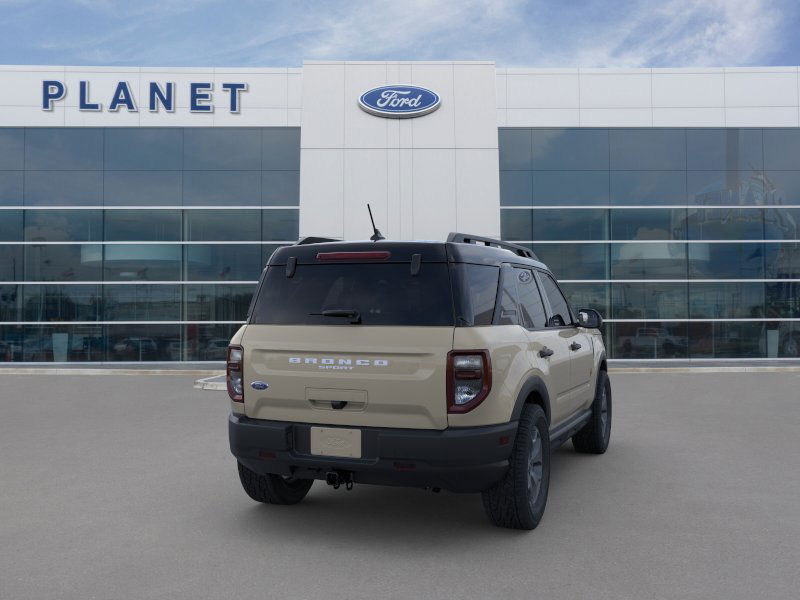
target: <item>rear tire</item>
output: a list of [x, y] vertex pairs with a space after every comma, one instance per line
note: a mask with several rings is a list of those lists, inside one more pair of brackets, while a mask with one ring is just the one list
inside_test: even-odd
[[482, 494], [484, 509], [491, 522], [496, 526], [517, 529], [532, 530], [539, 524], [545, 509], [548, 494], [550, 471], [550, 450], [549, 429], [546, 416], [541, 407], [531, 404], [526, 404], [523, 409], [510, 459], [509, 469], [503, 479]]
[[612, 413], [612, 402], [610, 381], [605, 371], [599, 371], [596, 393], [591, 408], [591, 415], [589, 420], [583, 428], [572, 437], [573, 446], [578, 453], [603, 454], [609, 445]]
[[253, 500], [264, 503], [283, 505], [289, 505], [298, 503], [306, 496], [314, 481], [313, 479], [303, 479], [287, 478], [273, 474], [261, 475], [249, 469], [240, 463], [237, 463], [240, 481], [245, 491]]

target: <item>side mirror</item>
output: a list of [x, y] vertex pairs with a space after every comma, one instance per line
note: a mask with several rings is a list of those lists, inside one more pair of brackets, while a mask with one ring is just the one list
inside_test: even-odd
[[591, 309], [580, 309], [578, 312], [578, 325], [585, 328], [594, 329], [600, 328], [602, 324], [602, 318], [598, 311]]

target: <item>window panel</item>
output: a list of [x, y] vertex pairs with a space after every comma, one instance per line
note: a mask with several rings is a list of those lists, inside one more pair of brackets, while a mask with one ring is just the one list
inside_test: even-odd
[[619, 243], [611, 245], [611, 274], [613, 279], [685, 279], [687, 275], [686, 252], [686, 244], [664, 243], [657, 243]]
[[31, 281], [102, 281], [102, 246], [95, 244], [79, 244], [61, 245], [28, 245], [24, 247], [25, 263], [25, 279]]
[[299, 205], [299, 182], [300, 176], [299, 171], [266, 171], [262, 172], [262, 206], [274, 206]]
[[611, 211], [611, 238], [617, 240], [678, 240], [686, 238], [686, 209], [616, 209]]
[[498, 133], [499, 163], [501, 171], [510, 170], [532, 170], [532, 130], [527, 128], [523, 129], [509, 129], [501, 128]]
[[687, 358], [689, 337], [687, 323], [683, 322], [669, 322], [649, 321], [634, 323], [613, 323], [611, 331], [612, 351], [615, 359], [664, 359]]
[[492, 324], [498, 288], [498, 281], [500, 269], [496, 266], [457, 263], [450, 266], [456, 312], [456, 324], [460, 326], [480, 326]]
[[712, 209], [688, 209], [688, 235], [691, 240], [744, 240], [763, 239], [764, 233], [763, 211], [758, 208], [736, 208]]
[[528, 171], [501, 171], [499, 175], [499, 181], [501, 205], [506, 206], [529, 206], [533, 204], [533, 188], [532, 173]]
[[262, 270], [269, 262], [269, 260], [274, 252], [281, 247], [285, 247], [290, 244], [283, 243], [285, 244], [262, 244], [261, 247], [262, 264], [261, 266]]
[[102, 204], [103, 171], [25, 171], [24, 204], [30, 205], [97, 206]]
[[784, 317], [785, 318], [800, 318], [800, 282], [776, 282], [765, 284], [765, 292], [766, 316], [770, 318]]
[[184, 219], [185, 223], [184, 238], [190, 241], [261, 241], [261, 211], [257, 209], [249, 210], [193, 210], [185, 210]]
[[132, 320], [155, 321], [159, 320], [172, 321], [181, 320], [181, 285], [156, 285], [103, 285], [104, 315], [104, 320], [111, 321], [128, 321]]
[[104, 339], [102, 327], [95, 325], [70, 325], [65, 324], [56, 326], [48, 325], [25, 326], [22, 343], [22, 360], [32, 362], [98, 362], [104, 360]]
[[104, 205], [109, 206], [180, 206], [182, 202], [182, 171], [104, 171]]
[[0, 362], [22, 361], [23, 355], [24, 327], [17, 325], [0, 326]]
[[261, 170], [300, 170], [300, 128], [276, 127], [278, 128], [265, 128], [261, 130], [262, 142], [262, 153]]
[[535, 205], [543, 206], [550, 205], [606, 205], [610, 204], [609, 187], [609, 171], [535, 171], [533, 175], [533, 201]]
[[0, 206], [22, 206], [24, 203], [23, 182], [24, 178], [24, 171], [0, 171]]
[[607, 279], [609, 275], [608, 256], [609, 248], [607, 244], [544, 244], [538, 243], [531, 246], [533, 250], [541, 261], [558, 277], [568, 279]]
[[501, 269], [498, 305], [500, 310], [499, 313], [495, 318], [495, 325], [517, 325], [521, 324], [521, 316], [519, 312], [516, 283], [516, 274], [514, 268], [505, 268]]
[[299, 235], [299, 211], [295, 209], [273, 209], [262, 211], [262, 240], [267, 241], [293, 241], [298, 239]]
[[684, 319], [688, 317], [687, 300], [687, 283], [651, 283], [631, 282], [629, 283], [614, 283], [611, 288], [612, 302], [611, 317], [617, 319]]
[[117, 244], [104, 246], [104, 279], [110, 281], [133, 280], [168, 281], [179, 281], [181, 269], [181, 246], [154, 244], [138, 245]]
[[766, 169], [800, 170], [800, 129], [796, 128], [785, 129], [771, 128], [764, 128], [763, 133], [764, 161]]
[[24, 241], [100, 241], [102, 237], [102, 211], [98, 210], [27, 210], [25, 214]]
[[[2, 210], [0, 213], [0, 241], [22, 241], [23, 237], [23, 211], [19, 210]], [[0, 246], [0, 253], [2, 251]]]
[[561, 283], [561, 288], [570, 304], [573, 307], [577, 310], [588, 308], [596, 310], [603, 316], [607, 318], [610, 314], [608, 297], [609, 291], [609, 284], [605, 283]]
[[41, 321], [45, 322], [62, 321], [93, 321], [102, 320], [102, 300], [100, 286], [96, 285], [28, 285], [20, 286], [23, 290], [23, 320], [28, 321]]
[[181, 325], [142, 325], [112, 325], [106, 326], [106, 361], [171, 361], [180, 360], [181, 348]]
[[16, 170], [24, 168], [24, 138], [25, 132], [24, 128], [0, 128], [0, 170]]
[[97, 128], [76, 127], [74, 128], [27, 128], [25, 135], [25, 168], [31, 170], [101, 170], [103, 166], [103, 129]]
[[682, 171], [612, 171], [610, 175], [611, 179], [611, 203], [615, 205], [665, 205], [684, 204], [686, 200], [686, 173]]
[[11, 246], [5, 245], [0, 252], [0, 281], [19, 281], [23, 280], [23, 256], [24, 246]]
[[256, 288], [255, 284], [235, 285], [186, 285], [185, 320], [198, 321], [244, 321], [247, 315], [247, 311], [253, 294]]
[[149, 210], [105, 210], [105, 224], [104, 233], [106, 241], [177, 241], [181, 239], [181, 210]]
[[696, 322], [689, 324], [690, 350], [690, 358], [762, 358], [766, 356], [766, 324], [762, 322]]
[[548, 299], [550, 306], [550, 319], [553, 319], [552, 326], [565, 326], [571, 324], [573, 321], [569, 305], [552, 277], [545, 273], [539, 273], [539, 277], [543, 288], [543, 293]]
[[198, 245], [185, 246], [186, 260], [185, 264], [186, 274], [185, 279], [191, 281], [204, 281], [227, 280], [250, 281], [257, 280], [263, 268], [260, 245], [256, 244], [228, 245]]
[[759, 171], [687, 171], [688, 197], [689, 203], [700, 205], [754, 205], [773, 204], [781, 198], [774, 185], [765, 180], [763, 172]]
[[765, 195], [765, 200], [764, 204], [787, 204], [796, 205], [800, 204], [800, 171], [780, 171], [772, 170], [766, 172], [764, 185], [767, 191]]
[[185, 360], [192, 361], [225, 361], [227, 356], [227, 348], [229, 341], [240, 327], [239, 325], [223, 324], [192, 324], [184, 327], [185, 351]]
[[800, 244], [796, 243], [785, 243], [769, 244], [764, 244], [765, 260], [766, 264], [765, 268], [766, 278], [773, 279], [800, 279]]
[[738, 129], [734, 128], [702, 129], [690, 129], [686, 129], [687, 157], [687, 169], [692, 170], [728, 170], [732, 171], [741, 170], [763, 170], [762, 135], [761, 129]]
[[769, 324], [765, 333], [768, 357], [791, 358], [800, 358], [800, 323], [796, 322], [790, 322], [788, 323], [779, 323], [776, 328], [774, 324]]
[[184, 141], [184, 149], [183, 168], [190, 170], [261, 170], [261, 133], [259, 129], [253, 128], [194, 128], [188, 127], [183, 129]]
[[104, 149], [105, 153], [105, 168], [111, 170], [178, 170], [182, 168], [182, 156], [183, 130], [179, 128], [160, 127], [156, 128], [151, 127], [121, 128], [110, 127], [105, 129]]
[[530, 329], [536, 329], [545, 328], [547, 319], [544, 305], [538, 285], [532, 271], [528, 269], [515, 268], [517, 292], [522, 325]]
[[764, 222], [764, 239], [778, 239], [795, 240], [800, 239], [800, 209], [776, 208], [770, 208], [766, 209], [762, 209]]
[[[0, 321], [17, 321], [21, 320], [23, 299], [23, 286], [7, 285], [0, 285]], [[7, 352], [9, 348], [3, 346], [3, 342], [7, 340], [0, 335], [0, 362], [4, 361], [4, 356]]]
[[727, 282], [719, 283], [701, 283], [689, 282], [689, 316], [694, 319], [701, 318], [729, 319], [738, 318], [760, 318], [764, 316], [765, 291], [763, 283], [731, 283]]
[[610, 164], [612, 170], [682, 170], [686, 168], [686, 148], [685, 133], [683, 129], [660, 129], [643, 128], [639, 129], [611, 129], [609, 141], [610, 149]]
[[531, 240], [538, 241], [577, 240], [583, 241], [608, 239], [608, 210], [602, 209], [582, 209], [576, 210], [546, 209], [532, 211], [532, 235]]
[[261, 173], [257, 171], [183, 171], [183, 205], [189, 206], [200, 205], [212, 205], [216, 206], [235, 205], [250, 205], [259, 206], [261, 202]]
[[516, 209], [514, 210], [501, 210], [501, 237], [506, 240], [518, 241], [523, 240], [532, 240], [533, 236], [532, 223], [533, 211], [522, 209]]
[[533, 170], [607, 170], [609, 166], [609, 133], [607, 129], [533, 129]]
[[716, 279], [742, 279], [746, 278], [759, 279], [764, 278], [764, 265], [765, 249], [763, 244], [757, 243], [713, 243], [709, 244], [688, 244], [689, 262], [689, 278]]

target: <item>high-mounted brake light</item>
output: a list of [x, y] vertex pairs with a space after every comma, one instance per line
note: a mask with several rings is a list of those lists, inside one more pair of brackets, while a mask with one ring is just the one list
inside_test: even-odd
[[227, 390], [231, 400], [237, 402], [243, 402], [243, 346], [231, 345], [228, 348], [226, 371]]
[[480, 404], [488, 395], [491, 388], [491, 362], [488, 350], [453, 350], [448, 353], [447, 362], [447, 401], [449, 413], [465, 413], [470, 411]]
[[320, 261], [360, 260], [388, 260], [391, 256], [391, 252], [387, 251], [357, 251], [353, 252], [321, 252], [316, 255], [316, 259]]

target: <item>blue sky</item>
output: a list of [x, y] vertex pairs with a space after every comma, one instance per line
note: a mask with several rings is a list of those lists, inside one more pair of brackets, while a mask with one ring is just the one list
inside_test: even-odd
[[800, 3], [795, 0], [600, 0], [523, 2], [512, 0], [420, 0], [325, 2], [308, 0], [279, 2], [248, 0], [226, 2], [199, 0], [143, 0], [123, 2], [112, 0], [0, 0], [0, 64], [19, 64], [171, 66], [300, 66], [304, 59], [418, 60], [471, 59], [496, 60], [498, 66], [585, 67], [800, 65]]

